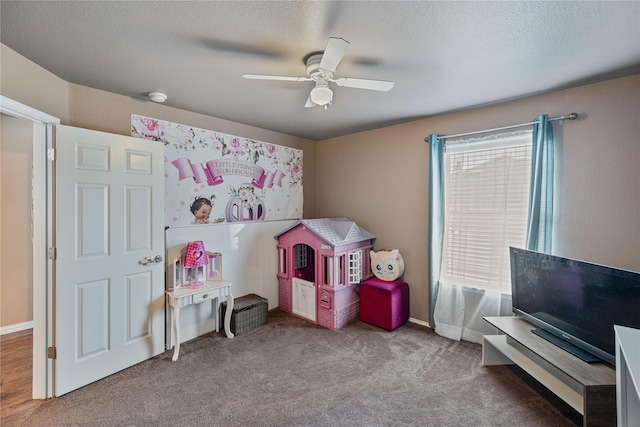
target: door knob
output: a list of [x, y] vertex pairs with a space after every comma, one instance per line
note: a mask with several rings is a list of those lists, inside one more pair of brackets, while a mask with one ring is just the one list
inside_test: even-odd
[[154, 257], [145, 257], [137, 262], [141, 265], [146, 265], [154, 263], [159, 263], [163, 261], [163, 257], [161, 255], [157, 255]]

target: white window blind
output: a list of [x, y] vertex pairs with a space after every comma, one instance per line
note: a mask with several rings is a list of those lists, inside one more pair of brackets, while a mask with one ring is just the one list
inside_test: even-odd
[[445, 227], [441, 279], [445, 283], [497, 291], [511, 294], [509, 246], [523, 247], [525, 243], [531, 159], [531, 131], [521, 131], [480, 138], [446, 142], [444, 181], [445, 191]]

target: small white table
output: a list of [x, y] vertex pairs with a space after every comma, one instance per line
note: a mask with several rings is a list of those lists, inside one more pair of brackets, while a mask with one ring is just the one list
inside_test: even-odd
[[181, 287], [177, 289], [169, 290], [165, 291], [167, 307], [173, 307], [172, 329], [175, 338], [174, 353], [172, 359], [174, 362], [179, 358], [180, 342], [179, 313], [181, 308], [193, 304], [198, 304], [207, 301], [212, 301], [215, 314], [215, 331], [219, 332], [219, 306], [221, 302], [221, 297], [226, 295], [227, 307], [225, 314], [224, 325], [225, 334], [229, 338], [233, 338], [234, 334], [230, 330], [230, 321], [233, 308], [233, 297], [231, 293], [231, 282], [224, 280], [206, 281], [203, 287], [193, 289], [188, 287]]

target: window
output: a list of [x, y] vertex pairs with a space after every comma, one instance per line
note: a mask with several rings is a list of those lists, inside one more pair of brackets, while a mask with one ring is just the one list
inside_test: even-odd
[[307, 250], [307, 246], [304, 244], [298, 244], [294, 246], [295, 254], [295, 268], [298, 269], [304, 268], [308, 266]]
[[323, 284], [330, 286], [333, 286], [333, 257], [323, 256]]
[[357, 251], [353, 252], [349, 252], [348, 257], [349, 255], [349, 283], [351, 284], [355, 283], [359, 283], [362, 277], [362, 251]]
[[365, 276], [367, 277], [372, 275], [371, 268], [371, 257], [370, 259], [371, 254], [371, 250], [369, 247], [365, 252], [364, 259], [365, 265], [363, 271], [365, 272]]
[[444, 175], [444, 234], [441, 281], [446, 283], [498, 291], [507, 294], [511, 294], [509, 246], [523, 247], [525, 243], [528, 205], [531, 159], [531, 131], [525, 131], [469, 140], [447, 141], [446, 145]]
[[287, 273], [286, 253], [286, 249], [282, 247], [278, 247], [279, 259], [279, 273], [282, 275], [286, 275]]

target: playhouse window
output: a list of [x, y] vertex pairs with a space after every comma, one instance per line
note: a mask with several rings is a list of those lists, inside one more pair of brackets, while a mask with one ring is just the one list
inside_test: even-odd
[[294, 246], [295, 254], [295, 268], [298, 269], [304, 268], [308, 266], [307, 246], [303, 244], [299, 244]]
[[330, 286], [333, 286], [333, 257], [331, 257], [323, 256], [323, 284]]
[[287, 274], [286, 259], [286, 248], [279, 248], [279, 273], [285, 275]]
[[365, 276], [367, 277], [371, 275], [371, 262], [370, 257], [371, 249], [369, 248], [365, 250], [364, 260], [364, 266], [363, 271]]
[[336, 279], [337, 277], [337, 285], [343, 285], [344, 283], [345, 271], [345, 255], [340, 255], [338, 259], [338, 273]]
[[349, 252], [348, 257], [349, 255], [349, 284], [355, 283], [359, 283], [362, 278], [362, 251], [357, 251], [353, 252]]

